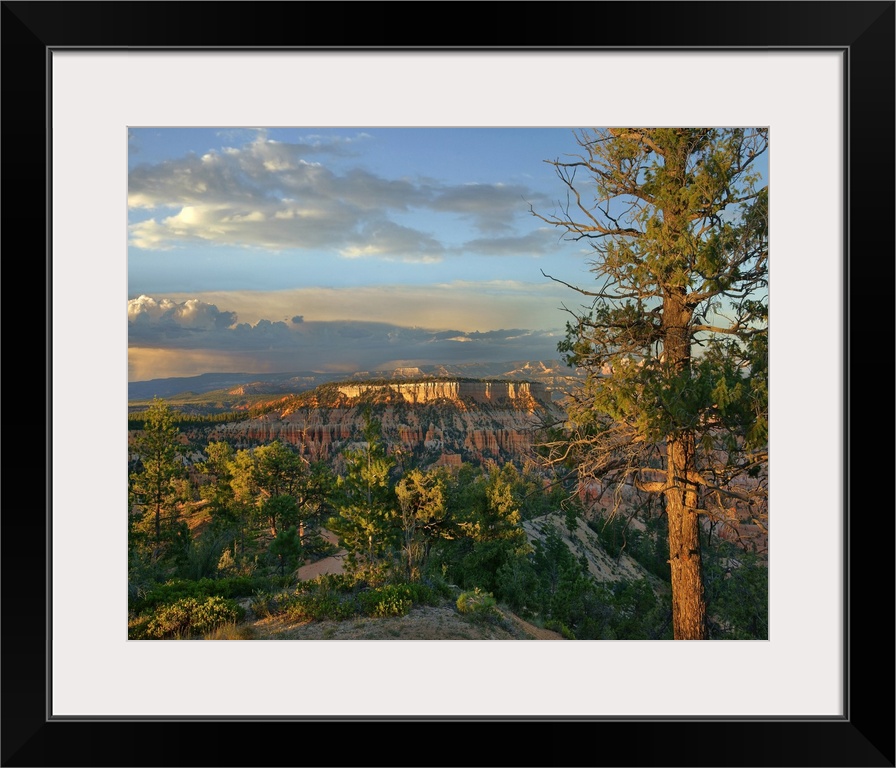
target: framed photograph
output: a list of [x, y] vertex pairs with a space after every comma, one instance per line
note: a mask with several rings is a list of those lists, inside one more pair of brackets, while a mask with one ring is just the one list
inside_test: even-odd
[[[871, 449], [852, 449], [857, 425], [851, 360], [864, 360], [868, 328], [892, 328], [894, 87], [894, 2], [519, 4], [525, 15], [572, 14], [570, 41], [481, 47], [323, 45], [282, 29], [283, 3], [3, 3], [5, 231], [14, 233], [40, 209], [46, 229], [46, 515], [25, 517], [6, 499], [3, 765], [279, 764], [264, 750], [303, 726], [294, 762], [322, 761], [308, 744], [338, 737], [326, 761], [352, 765], [395, 764], [755, 765], [759, 766], [894, 765], [893, 669], [875, 622], [858, 618], [858, 605], [892, 616], [893, 554], [870, 542], [892, 541], [892, 506], [869, 529], [870, 483], [852, 479], [860, 464], [865, 478], [891, 473]], [[136, 643], [128, 641], [121, 617], [126, 614], [122, 422], [127, 404], [128, 330], [123, 306], [128, 287], [128, 156], [133, 127], [277, 129], [553, 129], [614, 125], [768, 126], [770, 137], [770, 505], [775, 531], [770, 548], [769, 639], [736, 643], [595, 642], [541, 643]], [[441, 745], [433, 754], [377, 745], [376, 737], [411, 724]], [[515, 743], [478, 754], [461, 730], [482, 723], [482, 734], [500, 724]], [[355, 25], [395, 24], [406, 7], [358, 5], [350, 11]], [[893, 401], [873, 377], [861, 376], [861, 404]], [[633, 13], [638, 23], [611, 30], [603, 19]], [[851, 268], [877, 253], [872, 281]], [[301, 4], [302, 13], [344, 11], [339, 5]], [[339, 733], [362, 726], [366, 739], [344, 739]], [[460, 34], [460, 17], [444, 28]]]

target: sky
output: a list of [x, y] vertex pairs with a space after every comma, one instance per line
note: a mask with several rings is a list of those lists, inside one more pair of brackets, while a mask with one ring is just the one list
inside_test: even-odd
[[578, 284], [587, 280], [587, 248], [562, 240], [563, 233], [533, 216], [529, 209], [552, 214], [564, 189], [549, 161], [578, 151], [573, 129], [503, 128], [129, 128], [128, 255], [129, 381], [217, 372], [349, 372], [442, 363], [555, 359], [568, 315], [563, 306], [578, 306], [577, 295], [542, 273]]
[[128, 137], [128, 377], [133, 381], [216, 372], [273, 373], [382, 371], [423, 365], [556, 359], [570, 311], [579, 310], [584, 298], [568, 286], [591, 287], [593, 250], [532, 213], [550, 217], [565, 202], [566, 188], [549, 161], [571, 159], [581, 152], [574, 128], [200, 128], [130, 127]]

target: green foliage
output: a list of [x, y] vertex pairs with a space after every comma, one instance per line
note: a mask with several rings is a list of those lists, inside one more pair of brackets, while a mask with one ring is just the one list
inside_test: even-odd
[[356, 601], [352, 592], [343, 592], [323, 582], [316, 585], [315, 589], [302, 591], [289, 600], [284, 609], [285, 616], [291, 621], [336, 620], [344, 620], [354, 617], [358, 613]]
[[528, 550], [526, 535], [522, 527], [519, 472], [511, 463], [489, 471], [466, 465], [447, 487], [448, 510], [455, 525], [451, 540], [439, 542], [433, 548], [435, 560], [445, 567], [447, 577], [464, 588], [478, 588], [494, 592], [497, 588], [497, 573], [504, 564]]
[[633, 524], [633, 517], [640, 510], [636, 509], [627, 514], [602, 515], [589, 521], [589, 528], [596, 533], [601, 544], [611, 556], [618, 557], [624, 552], [655, 576], [667, 584], [670, 580], [669, 557], [667, 535], [668, 520], [665, 515], [658, 514], [645, 518], [638, 516], [645, 528], [641, 530]]
[[402, 537], [402, 557], [405, 567], [405, 579], [412, 581], [419, 579], [422, 571], [425, 567], [433, 542], [440, 538], [451, 538], [454, 534], [453, 519], [448, 509], [446, 487], [448, 480], [446, 473], [437, 471], [426, 473], [413, 468], [397, 483], [395, 490], [399, 505], [399, 515]]
[[768, 413], [767, 376], [768, 292], [768, 187], [762, 185], [757, 160], [768, 151], [769, 134], [766, 128], [655, 128], [621, 127], [582, 131], [576, 136], [582, 153], [552, 162], [571, 202], [554, 215], [532, 214], [594, 250], [590, 265], [596, 284], [584, 287], [570, 286], [587, 300], [567, 324], [567, 336], [557, 347], [569, 365], [585, 370], [585, 382], [567, 401], [566, 433], [550, 437], [546, 460], [564, 468], [573, 465], [582, 481], [665, 496], [670, 559], [680, 577], [671, 580], [678, 606], [676, 636], [704, 639], [704, 606], [700, 572], [699, 521], [693, 511], [739, 504], [762, 516], [767, 497], [762, 475], [767, 461]]
[[269, 547], [269, 554], [277, 560], [280, 574], [282, 577], [286, 569], [294, 570], [298, 565], [302, 556], [302, 546], [295, 525], [287, 529], [279, 531]]
[[253, 595], [250, 605], [250, 609], [255, 616], [259, 618], [266, 618], [281, 614], [286, 610], [286, 606], [290, 598], [288, 594], [284, 592], [274, 592], [266, 590], [257, 590]]
[[224, 598], [247, 597], [269, 584], [268, 580], [243, 576], [218, 579], [204, 578], [197, 580], [181, 579], [171, 579], [164, 583], [154, 584], [141, 593], [134, 595], [129, 605], [131, 611], [138, 614], [187, 598], [202, 600], [212, 596]]
[[129, 635], [130, 639], [188, 639], [213, 631], [216, 627], [241, 621], [244, 617], [244, 611], [236, 602], [213, 595], [201, 601], [191, 597], [179, 600], [171, 604], [160, 606], [147, 616], [142, 617], [131, 625]]
[[711, 618], [710, 624], [711, 636], [715, 639], [767, 640], [769, 623], [768, 606], [768, 565], [754, 553], [745, 551], [727, 542], [721, 542], [704, 560], [704, 569], [708, 608]]
[[503, 539], [495, 539], [473, 542], [468, 553], [464, 555], [459, 564], [459, 583], [466, 588], [477, 587], [491, 591], [498, 591], [498, 574], [507, 563], [515, 559], [517, 548], [516, 543]]
[[178, 550], [177, 541], [180, 535], [178, 503], [188, 499], [189, 486], [183, 481], [186, 475], [179, 432], [168, 404], [157, 397], [146, 412], [145, 429], [134, 437], [133, 450], [136, 456], [136, 468], [129, 478], [129, 497], [131, 501], [129, 512], [129, 544], [134, 561], [145, 560], [155, 563]]
[[378, 617], [406, 615], [414, 605], [438, 605], [440, 601], [440, 593], [425, 584], [418, 582], [388, 584], [358, 593], [358, 603], [361, 614]]
[[368, 418], [365, 428], [366, 444], [361, 448], [345, 452], [346, 471], [337, 484], [335, 503], [337, 514], [328, 521], [327, 526], [338, 535], [341, 543], [347, 550], [346, 566], [350, 572], [373, 580], [386, 578], [397, 558], [401, 539], [394, 482], [390, 474], [395, 464], [395, 459], [387, 455], [379, 423]]
[[344, 620], [360, 616], [382, 618], [406, 615], [414, 605], [438, 605], [444, 599], [445, 591], [443, 586], [426, 584], [421, 582], [407, 583], [392, 583], [370, 586], [363, 580], [359, 581], [349, 574], [334, 574], [303, 582], [290, 594], [261, 591], [256, 594], [251, 607], [257, 616], [283, 615], [292, 621]]
[[403, 616], [408, 614], [414, 602], [405, 585], [393, 585], [389, 584], [372, 590], [359, 593], [357, 597], [359, 608], [362, 614], [380, 618], [392, 616]]
[[634, 639], [663, 636], [668, 616], [667, 606], [646, 581], [623, 581], [610, 584], [597, 583], [591, 576], [584, 556], [577, 559], [556, 528], [552, 527], [546, 531], [543, 541], [536, 541], [532, 553], [506, 562], [499, 570], [496, 595], [512, 609], [524, 616], [542, 621], [546, 627], [561, 633], [568, 639]]
[[669, 597], [660, 597], [647, 581], [622, 581], [598, 586], [598, 598], [609, 611], [602, 621], [598, 621], [589, 627], [593, 639], [628, 640], [647, 640], [672, 639], [671, 616], [671, 603]]
[[568, 627], [560, 621], [556, 619], [548, 619], [544, 625], [546, 629], [557, 632], [566, 640], [573, 640], [577, 639], [575, 633]]
[[338, 547], [322, 536], [318, 529], [305, 534], [301, 541], [304, 558], [307, 562], [313, 562], [334, 555], [339, 551]]
[[543, 605], [541, 600], [539, 576], [533, 557], [524, 555], [508, 558], [499, 566], [495, 580], [496, 587], [495, 591], [498, 597], [516, 612], [525, 617], [531, 617], [543, 610]]
[[474, 590], [461, 592], [456, 601], [456, 606], [459, 612], [463, 614], [487, 614], [497, 612], [497, 603], [492, 593], [483, 591], [478, 588], [472, 589]]
[[291, 448], [277, 441], [268, 444], [240, 450], [223, 463], [225, 468], [214, 470], [217, 477], [226, 479], [230, 486], [229, 492], [221, 490], [220, 495], [224, 502], [224, 512], [220, 514], [242, 531], [247, 525], [268, 529], [274, 537], [280, 529], [298, 525], [317, 519], [329, 509], [335, 479], [332, 472], [322, 463], [309, 463]]
[[183, 523], [179, 539], [180, 550], [177, 554], [177, 564], [172, 573], [176, 578], [195, 580], [218, 577], [222, 570], [222, 559], [229, 567], [224, 575], [237, 575], [238, 566], [232, 552], [233, 539], [229, 533], [210, 527], [198, 535], [192, 535]]
[[[230, 410], [220, 413], [189, 413], [182, 411], [173, 412], [173, 424], [180, 429], [188, 428], [197, 426], [214, 425], [244, 421], [250, 418], [250, 414], [245, 411], [237, 411]], [[133, 431], [146, 429], [148, 418], [144, 410], [128, 414], [128, 429]]]
[[[328, 468], [308, 463], [291, 448], [277, 442], [238, 452], [225, 442], [207, 443], [195, 493], [185, 482], [179, 433], [164, 402], [156, 405], [153, 437], [168, 458], [172, 475], [162, 498], [159, 539], [154, 537], [154, 510], [146, 505], [147, 463], [136, 462], [130, 488], [135, 512], [129, 530], [129, 607], [131, 636], [239, 636], [239, 628], [199, 631], [218, 601], [251, 595], [256, 616], [286, 615], [295, 621], [405, 615], [414, 606], [456, 600], [458, 587], [472, 595], [484, 595], [573, 639], [661, 638], [669, 634], [669, 597], [646, 582], [595, 584], [583, 562], [552, 530], [543, 544], [529, 545], [522, 522], [553, 511], [568, 531], [576, 530], [581, 507], [568, 501], [563, 483], [552, 483], [532, 466], [464, 464], [458, 471], [410, 469], [397, 476], [395, 460], [387, 454], [378, 423], [370, 419], [365, 432], [368, 442], [345, 456], [346, 475], [338, 481]], [[738, 639], [767, 638], [767, 568], [759, 561], [720, 546], [707, 553], [705, 567], [712, 637]], [[766, 396], [762, 381], [744, 380], [733, 361], [734, 351], [707, 345], [705, 377], [700, 362], [695, 364], [703, 397], [711, 397], [730, 424], [731, 446], [714, 434], [713, 450], [726, 449], [733, 458], [743, 443], [742, 432]], [[626, 552], [667, 583], [669, 579], [666, 515], [638, 513], [647, 530], [627, 526], [624, 514], [591, 526], [611, 554]], [[334, 550], [311, 526], [328, 509], [335, 511], [333, 526], [345, 543], [353, 541], [350, 573], [295, 585], [284, 573], [298, 565], [303, 553], [317, 559]], [[179, 516], [178, 499], [202, 495], [212, 522], [193, 535]], [[742, 355], [762, 358], [760, 337], [754, 337]], [[299, 524], [305, 525], [306, 537], [299, 539]]]

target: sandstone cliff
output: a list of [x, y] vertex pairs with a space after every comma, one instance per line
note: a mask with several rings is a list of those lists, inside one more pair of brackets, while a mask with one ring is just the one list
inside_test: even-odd
[[351, 399], [359, 399], [367, 395], [379, 395], [388, 391], [398, 394], [405, 402], [419, 404], [442, 400], [450, 401], [459, 405], [466, 402], [504, 404], [514, 408], [535, 411], [539, 402], [547, 402], [548, 398], [544, 385], [532, 382], [494, 381], [429, 380], [414, 382], [356, 383], [337, 385], [339, 393]]
[[523, 461], [530, 454], [544, 420], [558, 418], [560, 414], [540, 383], [511, 381], [430, 380], [414, 382], [356, 382], [326, 385], [311, 392], [279, 400], [266, 412], [245, 421], [216, 425], [210, 439], [225, 439], [237, 446], [256, 445], [276, 440], [293, 445], [311, 460], [335, 461], [344, 450], [362, 444], [365, 419], [368, 414], [381, 424], [383, 437], [390, 451], [414, 456], [423, 461], [456, 464], [459, 460], [479, 462], [486, 459]]

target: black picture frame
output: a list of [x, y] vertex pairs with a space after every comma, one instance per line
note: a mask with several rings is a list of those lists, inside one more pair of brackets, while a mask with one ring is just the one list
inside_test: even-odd
[[[311, 23], [316, 14], [341, 16], [347, 12], [332, 3], [2, 2], [3, 212], [12, 289], [23, 292], [20, 270], [41, 272], [47, 291], [44, 358], [46, 415], [44, 471], [28, 484], [8, 472], [2, 542], [3, 584], [2, 766], [255, 765], [476, 765], [801, 766], [894, 766], [893, 583], [893, 506], [886, 490], [893, 466], [875, 442], [873, 451], [851, 446], [873, 407], [873, 425], [893, 424], [891, 375], [866, 375], [873, 352], [891, 364], [892, 344], [881, 350], [881, 340], [893, 326], [894, 246], [894, 2], [807, 2], [605, 2], [504, 4], [487, 11], [484, 4], [352, 4], [351, 25]], [[844, 717], [837, 718], [401, 718], [306, 718], [303, 724], [276, 718], [95, 719], [55, 720], [48, 717], [49, 479], [53, 384], [67, 375], [50, 367], [50, 234], [48, 228], [49, 53], [58, 48], [231, 50], [251, 48], [539, 49], [770, 48], [804, 51], [833, 48], [844, 52], [848, 100], [846, 112], [845, 308], [843, 371], [830, 364], [817, 375], [844, 376], [846, 536]], [[6, 360], [19, 363], [6, 380], [34, 379], [21, 364], [34, 359], [34, 330], [7, 323]], [[412, 45], [344, 43], [377, 29], [402, 30], [409, 14], [420, 41]], [[36, 450], [19, 447], [19, 436], [36, 434], [29, 421], [7, 425], [11, 465], [33, 470]], [[503, 45], [458, 45], [480, 36], [474, 25], [502, 30]], [[272, 17], [288, 19], [288, 5], [299, 5], [305, 24], [272, 23]], [[33, 496], [39, 487], [47, 487], [47, 513], [42, 515]], [[28, 389], [7, 396], [34, 398]], [[869, 331], [875, 346], [865, 353]], [[873, 280], [861, 270], [872, 264]]]

